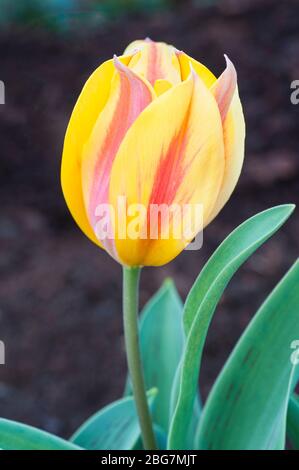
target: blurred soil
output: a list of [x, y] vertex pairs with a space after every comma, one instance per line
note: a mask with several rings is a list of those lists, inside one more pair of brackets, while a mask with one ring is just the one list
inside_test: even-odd
[[[126, 375], [121, 314], [121, 269], [116, 263], [90, 243], [76, 227], [67, 210], [61, 192], [59, 180], [60, 159], [64, 133], [75, 99], [88, 76], [95, 67], [114, 53], [120, 53], [131, 40], [147, 36], [172, 43], [202, 61], [219, 75], [224, 66], [223, 53], [227, 53], [236, 65], [247, 124], [247, 137], [245, 165], [237, 190], [221, 214], [205, 231], [203, 248], [197, 252], [185, 252], [169, 265], [158, 269], [145, 269], [142, 277], [141, 304], [145, 303], [166, 276], [173, 276], [183, 299], [206, 259], [230, 231], [246, 218], [273, 205], [298, 201], [299, 180], [298, 143], [299, 106], [290, 103], [290, 82], [299, 78], [299, 50], [298, 5], [296, 1], [227, 1], [216, 7], [197, 9], [181, 6], [179, 10], [149, 17], [137, 16], [103, 26], [97, 31], [77, 33], [61, 36], [29, 28], [0, 33], [1, 80], [6, 84], [6, 105], [0, 107], [1, 164], [0, 269], [0, 338], [6, 343], [6, 366], [0, 366], [0, 416], [27, 422], [67, 437], [83, 420], [96, 410], [121, 395]], [[262, 301], [298, 255], [299, 218], [294, 216], [283, 228], [243, 266], [231, 283], [222, 299], [210, 332], [205, 352], [201, 381], [202, 392], [205, 397], [237, 339]]]

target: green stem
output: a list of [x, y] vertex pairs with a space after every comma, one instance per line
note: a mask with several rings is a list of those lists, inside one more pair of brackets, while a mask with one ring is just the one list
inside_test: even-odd
[[140, 424], [141, 432], [144, 448], [147, 450], [156, 450], [156, 445], [152, 422], [147, 400], [139, 344], [138, 317], [138, 303], [140, 268], [135, 268], [123, 267], [123, 305], [124, 327], [125, 342], [128, 366], [135, 401]]

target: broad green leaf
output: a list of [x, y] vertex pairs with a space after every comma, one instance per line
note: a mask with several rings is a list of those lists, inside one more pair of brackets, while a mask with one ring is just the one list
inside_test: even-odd
[[[184, 450], [194, 450], [194, 438], [200, 417], [202, 409], [201, 401], [200, 396], [196, 389], [196, 397], [194, 403], [192, 414], [188, 427], [186, 434]], [[170, 413], [172, 416], [176, 405], [178, 397], [179, 391], [180, 381], [180, 377], [181, 363], [177, 370], [173, 383], [171, 396], [170, 407]]]
[[188, 334], [198, 311], [199, 305], [215, 283], [223, 283], [225, 288], [228, 282], [240, 266], [271, 236], [284, 224], [294, 210], [296, 205], [290, 204], [285, 204], [265, 210], [248, 219], [235, 229], [221, 244], [208, 261], [202, 270], [191, 289], [185, 303], [183, 318], [186, 334]]
[[[70, 441], [88, 450], [129, 450], [134, 448], [140, 436], [140, 429], [136, 410], [135, 403], [132, 397], [126, 397], [112, 403], [107, 406], [92, 416], [75, 432]], [[149, 406], [152, 407], [157, 393], [157, 389], [153, 389], [148, 392], [148, 398]]]
[[247, 220], [231, 233], [218, 248], [203, 269], [193, 286], [187, 298], [184, 310], [184, 324], [187, 340], [182, 365], [178, 398], [170, 428], [168, 444], [169, 449], [184, 449], [186, 445], [187, 430], [192, 416], [193, 405], [197, 391], [198, 378], [203, 350], [209, 326], [218, 303], [226, 286], [239, 267], [272, 235], [277, 231], [290, 215], [294, 209], [294, 205], [289, 204], [275, 207], [262, 212]]
[[1, 418], [0, 419], [0, 447], [4, 450], [82, 450], [80, 447], [45, 431], [17, 422]]
[[[140, 345], [145, 377], [146, 389], [156, 387], [159, 391], [153, 411], [153, 416], [154, 422], [167, 432], [168, 429], [171, 391], [176, 371], [182, 355], [184, 339], [184, 335], [182, 323], [182, 314], [183, 306], [174, 284], [171, 280], [167, 279], [162, 286], [143, 309], [140, 319]], [[126, 394], [130, 393], [130, 386], [128, 380]]]
[[203, 411], [196, 440], [196, 448], [202, 449], [233, 450], [264, 450], [283, 449], [285, 442], [286, 417], [289, 398], [295, 365], [291, 362], [290, 345], [294, 339], [299, 337], [299, 262], [297, 261], [280, 282], [261, 307], [252, 321], [242, 336], [214, 385]]
[[287, 421], [287, 436], [290, 441], [292, 446], [294, 450], [299, 450], [299, 396], [293, 395], [290, 399], [288, 408]]

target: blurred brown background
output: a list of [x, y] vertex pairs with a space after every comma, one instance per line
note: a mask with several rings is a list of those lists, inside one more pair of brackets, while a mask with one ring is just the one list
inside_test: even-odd
[[[6, 344], [6, 366], [0, 366], [0, 416], [23, 421], [67, 437], [90, 414], [122, 394], [126, 371], [123, 342], [121, 304], [121, 268], [107, 255], [91, 244], [75, 225], [66, 208], [60, 188], [59, 176], [62, 145], [67, 122], [79, 91], [94, 68], [115, 53], [120, 54], [127, 44], [137, 38], [149, 37], [172, 43], [206, 64], [218, 75], [224, 68], [223, 53], [227, 53], [236, 65], [247, 124], [247, 139], [245, 165], [237, 190], [221, 214], [205, 231], [203, 248], [197, 252], [185, 252], [169, 265], [158, 269], [145, 269], [142, 276], [141, 301], [143, 306], [167, 275], [173, 277], [183, 299], [209, 255], [232, 229], [248, 217], [273, 205], [298, 201], [299, 180], [298, 145], [298, 127], [299, 107], [290, 103], [290, 83], [299, 78], [298, 2], [289, 0], [149, 1], [50, 1], [11, 2], [0, 0], [0, 79], [5, 83], [6, 105], [0, 105], [0, 201], [0, 338]], [[298, 254], [298, 219], [296, 215], [242, 267], [229, 286], [222, 300], [211, 328], [205, 352], [201, 381], [202, 392], [205, 396], [233, 346], [257, 308]]]

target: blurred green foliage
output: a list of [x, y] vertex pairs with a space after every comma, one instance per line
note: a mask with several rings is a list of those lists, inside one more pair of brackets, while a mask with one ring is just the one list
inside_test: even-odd
[[101, 21], [114, 19], [125, 14], [130, 14], [140, 12], [149, 13], [169, 6], [174, 0], [15, 0], [0, 0], [0, 27], [15, 25], [28, 25], [61, 30], [80, 26], [80, 23], [95, 23]]
[[162, 9], [169, 6], [174, 2], [170, 0], [101, 0], [95, 0], [94, 3], [101, 11], [109, 17], [116, 17], [121, 14], [128, 13], [132, 13], [140, 11], [147, 12], [151, 12], [157, 10]]
[[79, 4], [78, 0], [19, 0], [15, 1], [9, 0], [0, 0], [0, 25], [3, 27], [15, 24], [19, 25], [24, 24], [36, 25], [37, 26], [55, 28], [63, 28], [68, 22], [69, 17]]
[[[89, 27], [98, 26], [99, 23], [115, 19], [124, 15], [129, 15], [141, 12], [148, 14], [164, 9], [186, 4], [186, 0], [0, 0], [0, 27], [7, 27], [15, 25], [27, 25], [55, 30], [65, 30], [73, 28], [79, 28], [87, 23]], [[189, 0], [193, 5], [202, 6], [207, 6], [220, 0]]]

